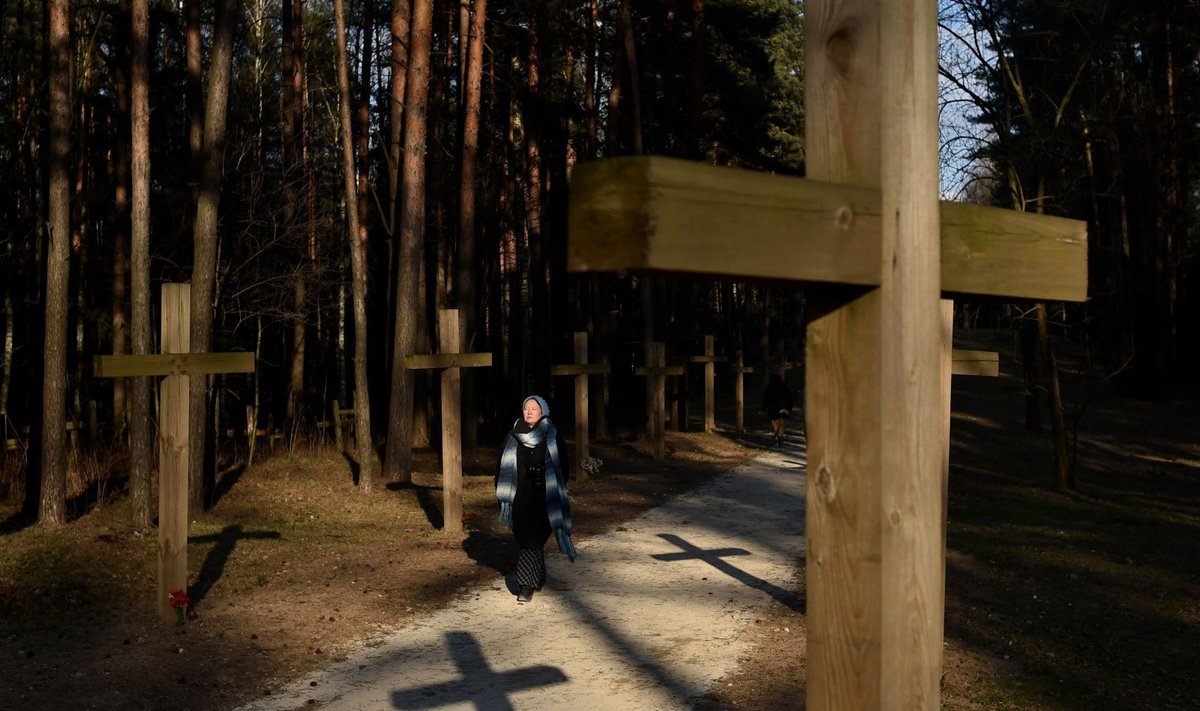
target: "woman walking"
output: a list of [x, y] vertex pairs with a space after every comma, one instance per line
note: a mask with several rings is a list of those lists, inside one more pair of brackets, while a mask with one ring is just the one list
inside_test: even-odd
[[550, 535], [554, 533], [560, 550], [573, 562], [577, 554], [571, 539], [570, 506], [566, 488], [569, 472], [564, 463], [569, 461], [554, 424], [549, 418], [549, 407], [543, 398], [533, 394], [523, 401], [521, 418], [516, 420], [506, 440], [496, 478], [496, 496], [500, 504], [500, 519], [509, 526], [519, 547], [517, 565], [518, 603], [530, 602], [534, 591], [542, 587], [546, 577], [544, 546]]
[[772, 423], [773, 444], [777, 447], [781, 446], [786, 426], [786, 419], [790, 417], [793, 406], [792, 393], [779, 374], [772, 373], [763, 394], [761, 410]]

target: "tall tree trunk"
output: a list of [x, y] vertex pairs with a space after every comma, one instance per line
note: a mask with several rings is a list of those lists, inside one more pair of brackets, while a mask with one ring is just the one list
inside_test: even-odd
[[[302, 159], [305, 73], [304, 68], [303, 0], [285, 0], [282, 7], [281, 90], [280, 131], [284, 199], [283, 212], [284, 231], [291, 241], [299, 232], [297, 209], [302, 204], [296, 185], [301, 185], [304, 163]], [[307, 302], [306, 283], [308, 272], [303, 269], [293, 285], [292, 341], [290, 355], [286, 417], [290, 428], [303, 412], [304, 377], [307, 322]], [[311, 248], [301, 259], [313, 257]]]
[[[132, 354], [145, 355], [151, 352], [149, 261], [150, 164], [149, 141], [149, 74], [148, 63], [149, 41], [148, 0], [132, 0], [132, 57], [130, 77], [131, 125], [131, 234], [130, 257]], [[131, 383], [130, 422], [130, 484], [133, 525], [140, 530], [149, 530], [152, 520], [152, 470], [153, 456], [149, 378], [132, 378]]]
[[633, 124], [633, 150], [635, 155], [642, 155], [644, 151], [642, 118], [640, 104], [640, 87], [638, 63], [635, 45], [635, 39], [629, 7], [629, 0], [618, 0], [619, 19], [618, 23], [628, 77], [631, 97], [631, 113]]
[[[460, 189], [458, 247], [457, 305], [463, 334], [461, 342], [464, 349], [469, 352], [473, 349], [477, 319], [476, 274], [476, 250], [478, 239], [476, 223], [477, 177], [483, 55], [486, 24], [487, 0], [474, 0], [469, 23], [462, 23], [463, 41], [469, 45], [467, 53], [466, 80], [463, 95], [463, 131], [460, 176]], [[463, 404], [463, 447], [469, 451], [475, 447], [477, 439], [478, 402], [475, 396], [476, 379], [470, 368], [462, 376]]]
[[[128, 296], [129, 252], [128, 214], [129, 204], [129, 143], [130, 139], [129, 96], [129, 68], [125, 60], [129, 58], [131, 19], [130, 0], [118, 0], [117, 21], [114, 26], [115, 44], [122, 60], [117, 62], [114, 74], [117, 134], [114, 138], [109, 171], [114, 189], [112, 217], [113, 229], [112, 314], [112, 354], [121, 355], [128, 353], [129, 329]], [[127, 379], [115, 378], [112, 384], [113, 430], [120, 439], [126, 434], [127, 417]]]
[[691, 20], [692, 50], [686, 138], [685, 149], [690, 157], [697, 160], [703, 157], [703, 149], [701, 133], [701, 123], [703, 108], [703, 75], [705, 51], [704, 37], [705, 27], [705, 0], [692, 0], [692, 16]]
[[[7, 436], [8, 418], [8, 398], [12, 381], [15, 325], [15, 307], [13, 297], [13, 280], [11, 272], [4, 279], [4, 314], [3, 363], [0, 367], [0, 427]], [[8, 266], [14, 264], [14, 251], [13, 240], [6, 240], [5, 254]]]
[[334, 0], [336, 29], [340, 120], [346, 210], [351, 261], [353, 313], [355, 335], [354, 380], [355, 438], [359, 469], [359, 486], [366, 493], [372, 493], [380, 487], [377, 460], [371, 439], [370, 396], [368, 378], [368, 323], [366, 306], [367, 286], [367, 253], [366, 232], [358, 221], [353, 139], [351, 117], [351, 101], [343, 0]]
[[[401, 187], [401, 168], [403, 141], [404, 104], [407, 84], [407, 72], [410, 32], [411, 0], [392, 0], [391, 29], [391, 64], [389, 113], [388, 164], [388, 179], [387, 228], [389, 246], [386, 284], [395, 284], [398, 267], [397, 261], [399, 256], [396, 212], [399, 208], [399, 198]], [[387, 312], [394, 320], [396, 289], [386, 289], [389, 308]], [[390, 341], [386, 361], [391, 363]]]
[[[233, 30], [240, 3], [235, 0], [223, 0], [214, 29], [206, 92], [203, 142], [193, 234], [194, 248], [190, 311], [190, 352], [207, 353], [211, 346], [218, 234], [219, 206], [221, 194], [228, 101], [232, 64]], [[189, 508], [200, 511], [204, 505], [204, 481], [206, 469], [208, 376], [192, 376], [190, 380], [190, 404], [189, 433], [191, 444], [189, 468]]]
[[46, 284], [44, 362], [40, 496], [38, 520], [42, 525], [58, 525], [66, 520], [66, 465], [65, 416], [67, 381], [67, 338], [70, 220], [70, 196], [69, 167], [71, 107], [71, 60], [70, 3], [66, 0], [48, 0], [49, 103], [48, 210], [48, 248], [46, 260]]
[[[535, 111], [523, 112], [521, 124], [524, 132], [525, 172], [524, 196], [526, 217], [525, 224], [529, 254], [527, 282], [529, 289], [527, 310], [530, 328], [523, 332], [530, 343], [528, 369], [525, 373], [526, 392], [534, 392], [543, 390], [543, 373], [549, 373], [549, 326], [550, 303], [547, 279], [548, 263], [544, 219], [544, 204], [542, 187], [544, 170], [541, 146], [542, 117]], [[542, 14], [536, 9], [529, 23], [529, 42], [526, 60], [528, 77], [527, 90], [534, 106], [538, 104], [542, 90], [540, 78], [540, 32], [542, 21]]]
[[597, 35], [599, 28], [599, 7], [598, 0], [588, 0], [588, 21], [586, 46], [584, 94], [583, 101], [585, 117], [585, 142], [583, 148], [584, 160], [590, 160], [595, 158], [598, 142], [596, 88], [596, 69]]
[[199, 175], [203, 164], [204, 115], [203, 110], [204, 102], [203, 89], [201, 0], [184, 0], [184, 5], [186, 28], [186, 97], [188, 124], [188, 143], [191, 156], [193, 175]]
[[417, 337], [420, 275], [423, 265], [423, 244], [425, 229], [425, 182], [426, 124], [432, 20], [432, 0], [415, 0], [413, 5], [405, 113], [402, 191], [395, 316], [388, 431], [384, 473], [389, 481], [407, 483], [411, 481], [411, 466], [413, 419], [413, 374], [404, 368], [404, 356], [414, 353]]
[[1035, 308], [1038, 338], [1041, 361], [1046, 370], [1049, 386], [1049, 395], [1047, 403], [1050, 416], [1057, 484], [1060, 491], [1075, 491], [1076, 485], [1074, 473], [1067, 444], [1064, 410], [1056, 358], [1049, 335], [1047, 309], [1045, 303], [1038, 303]]

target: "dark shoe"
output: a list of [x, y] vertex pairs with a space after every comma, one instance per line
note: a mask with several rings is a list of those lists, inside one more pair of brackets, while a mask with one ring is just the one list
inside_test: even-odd
[[524, 603], [532, 601], [533, 590], [530, 586], [522, 585], [518, 593], [517, 598], [518, 603]]

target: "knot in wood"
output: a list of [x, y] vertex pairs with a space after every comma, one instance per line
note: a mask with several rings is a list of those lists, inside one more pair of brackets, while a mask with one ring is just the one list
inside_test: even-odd
[[848, 206], [842, 206], [837, 209], [835, 216], [835, 223], [838, 228], [844, 231], [848, 231], [854, 223], [854, 214], [852, 209]]
[[832, 33], [826, 43], [826, 51], [830, 64], [840, 76], [848, 76], [851, 72], [857, 44], [855, 37], [856, 33], [852, 27], [843, 27]]
[[825, 463], [822, 463], [818, 470], [816, 483], [819, 494], [826, 503], [832, 502], [836, 494], [836, 487], [833, 475], [831, 471]]

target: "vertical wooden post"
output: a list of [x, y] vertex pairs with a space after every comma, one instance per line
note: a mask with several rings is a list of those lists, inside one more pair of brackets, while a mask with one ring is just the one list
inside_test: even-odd
[[732, 369], [734, 380], [735, 422], [735, 429], [739, 434], [744, 432], [745, 419], [744, 375], [753, 372], [753, 368], [747, 368], [744, 364], [744, 355], [742, 350], [737, 350], [735, 357], [735, 363]]
[[[189, 438], [188, 416], [189, 410], [189, 376], [182, 374], [170, 374], [165, 377], [160, 388], [159, 496], [157, 609], [163, 620], [169, 623], [176, 618], [168, 597], [170, 591], [187, 588], [187, 549]], [[165, 353], [186, 353], [189, 348], [190, 326], [190, 283], [162, 284], [161, 351]]]
[[[589, 404], [588, 399], [588, 376], [585, 372], [575, 376], [574, 381], [575, 398], [576, 452], [576, 470], [582, 477], [587, 475], [580, 465], [589, 456], [588, 423]], [[575, 363], [580, 364], [588, 364], [588, 333], [584, 332], [574, 332], [574, 341]]]
[[[657, 372], [650, 377], [652, 407], [651, 426], [654, 454], [655, 460], [661, 462], [665, 457], [665, 385], [666, 375]], [[655, 342], [650, 345], [651, 367], [662, 368], [666, 366], [665, 343]]]
[[[807, 4], [806, 138], [808, 178], [882, 189], [881, 280], [879, 287], [845, 301], [825, 293], [807, 330], [807, 409], [811, 493], [807, 500], [809, 657], [808, 709], [937, 709], [939, 701], [944, 566], [941, 473], [940, 277], [936, 94], [936, 3], [930, 0], [813, 0]], [[837, 224], [852, 225], [856, 217], [849, 204], [838, 210]]]
[[[462, 532], [462, 501], [463, 482], [462, 478], [460, 369], [456, 367], [442, 369], [441, 378], [442, 457], [444, 530], [448, 532]], [[441, 353], [459, 353], [461, 349], [461, 333], [459, 325], [459, 312], [455, 309], [444, 309], [438, 311], [438, 327], [439, 349]]]
[[715, 365], [712, 359], [715, 357], [715, 336], [706, 335], [704, 355], [707, 359], [704, 364], [705, 412], [705, 432], [711, 432], [715, 430], [715, 400], [714, 393]]

